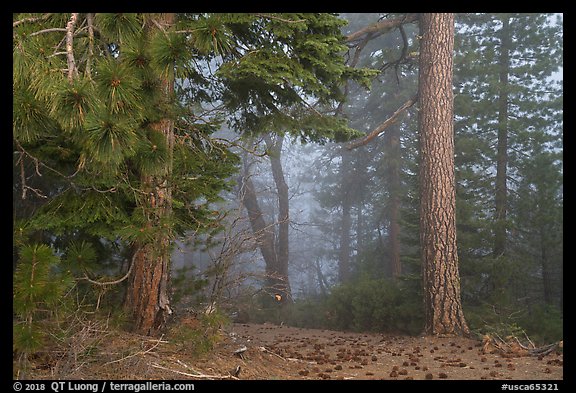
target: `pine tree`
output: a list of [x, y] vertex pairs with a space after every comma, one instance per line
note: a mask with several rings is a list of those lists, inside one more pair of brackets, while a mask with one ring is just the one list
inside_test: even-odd
[[[22, 200], [33, 194], [43, 205], [27, 214], [16, 212], [29, 236], [39, 233], [48, 238], [106, 239], [110, 242], [120, 242], [129, 255], [131, 274], [125, 305], [134, 322], [134, 329], [145, 334], [155, 334], [162, 330], [170, 311], [169, 253], [172, 240], [187, 230], [202, 232], [214, 230], [218, 226], [210, 204], [219, 198], [219, 191], [230, 187], [229, 177], [237, 168], [238, 158], [225, 144], [209, 137], [228, 115], [230, 125], [244, 133], [261, 133], [275, 127], [313, 141], [348, 137], [353, 131], [342, 120], [322, 115], [307, 102], [315, 98], [320, 105], [329, 106], [341, 98], [340, 87], [345, 78], [366, 78], [366, 71], [348, 69], [341, 60], [344, 39], [339, 30], [343, 21], [334, 15], [324, 14], [14, 14], [14, 86], [13, 128], [15, 157]], [[38, 188], [34, 187], [45, 173], [58, 180]], [[217, 103], [225, 103], [218, 112], [207, 109]]]
[[[525, 222], [516, 204], [526, 206], [527, 199], [519, 197], [519, 186], [533, 176], [525, 168], [537, 168], [529, 162], [548, 152], [561, 150], [561, 102], [562, 86], [551, 78], [562, 65], [562, 23], [553, 23], [553, 14], [505, 14], [463, 14], [459, 16], [456, 49], [456, 111], [457, 177], [460, 185], [459, 228], [464, 244], [462, 248], [463, 264], [469, 275], [486, 278], [476, 281], [475, 288], [483, 288], [473, 296], [478, 301], [489, 299], [495, 303], [506, 303], [504, 299], [525, 296], [523, 281], [529, 283], [532, 269], [521, 265], [520, 260], [527, 262], [533, 258], [526, 259], [525, 250], [533, 247], [519, 233], [525, 230]], [[533, 139], [541, 141], [547, 149], [535, 149]], [[493, 258], [486, 259], [488, 249]]]
[[20, 354], [21, 361], [25, 361], [28, 355], [37, 351], [44, 345], [52, 329], [47, 325], [42, 323], [61, 308], [64, 301], [64, 294], [73, 284], [71, 275], [60, 267], [60, 259], [56, 256], [51, 248], [43, 244], [27, 244], [21, 248], [19, 261], [14, 276], [13, 307], [15, 315], [19, 318], [14, 320], [13, 339], [13, 350]]

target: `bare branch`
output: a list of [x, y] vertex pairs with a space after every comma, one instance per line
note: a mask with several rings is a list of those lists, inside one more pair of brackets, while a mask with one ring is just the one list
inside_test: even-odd
[[395, 111], [393, 115], [387, 119], [366, 136], [359, 140], [351, 142], [346, 148], [350, 150], [366, 144], [386, 130], [386, 128], [395, 123], [399, 119], [400, 115], [417, 102], [417, 96], [414, 96], [402, 105], [399, 109]]
[[397, 18], [387, 19], [378, 22], [370, 25], [351, 34], [347, 36], [346, 42], [352, 42], [360, 40], [365, 35], [371, 33], [384, 33], [403, 24], [414, 22], [418, 19], [418, 14], [414, 13], [411, 13]]
[[23, 23], [31, 23], [48, 19], [52, 14], [53, 13], [48, 13], [38, 17], [32, 17], [26, 18], [13, 22], [13, 28]]
[[93, 14], [89, 12], [86, 17], [88, 26], [88, 36], [89, 40], [88, 55], [86, 62], [85, 75], [90, 79], [91, 69], [91, 64], [94, 53], [94, 39]]
[[284, 19], [274, 15], [257, 13], [256, 16], [258, 16], [264, 18], [278, 20], [282, 22], [289, 23], [299, 23], [306, 22], [306, 20], [304, 19], [292, 20]]
[[76, 25], [79, 13], [72, 13], [69, 21], [66, 27], [66, 47], [68, 67], [68, 79], [71, 84], [74, 78], [78, 73], [75, 62], [73, 51], [73, 38], [75, 25]]
[[68, 30], [65, 28], [48, 28], [46, 29], [40, 30], [29, 34], [30, 37], [46, 33], [53, 32], [65, 32]]
[[104, 366], [106, 365], [115, 363], [120, 362], [133, 357], [140, 355], [144, 355], [150, 352], [155, 349], [158, 345], [162, 343], [167, 343], [161, 339], [164, 337], [164, 334], [162, 334], [162, 335], [156, 342], [152, 347], [144, 351], [139, 351], [135, 353], [116, 360], [105, 363]]
[[[360, 58], [360, 55], [362, 51], [366, 46], [368, 42], [372, 39], [374, 33], [368, 33], [365, 39], [357, 45], [354, 54], [353, 58], [350, 64], [350, 68], [355, 68]], [[344, 108], [345, 100], [342, 100], [336, 109], [335, 113], [338, 115], [342, 115]], [[344, 88], [344, 96], [347, 97], [349, 93], [350, 84], [350, 80], [346, 80]]]
[[90, 279], [85, 273], [84, 277], [80, 278], [81, 280], [85, 280], [93, 284], [100, 286], [105, 286], [118, 284], [123, 281], [127, 279], [130, 275], [132, 271], [134, 265], [134, 261], [137, 254], [137, 251], [133, 254], [130, 266], [126, 274], [122, 277], [116, 280], [107, 282], [101, 282]]
[[237, 380], [240, 379], [232, 375], [208, 375], [197, 372], [195, 374], [183, 372], [178, 370], [170, 369], [159, 365], [155, 363], [153, 363], [149, 364], [153, 367], [158, 368], [164, 370], [173, 372], [177, 374], [182, 375], [193, 378], [204, 379], [235, 379]]
[[22, 195], [21, 199], [24, 200], [26, 199], [26, 191], [27, 191], [25, 179], [24, 163], [23, 156], [24, 152], [23, 154], [21, 151], [19, 159], [20, 169], [20, 174], [22, 186]]

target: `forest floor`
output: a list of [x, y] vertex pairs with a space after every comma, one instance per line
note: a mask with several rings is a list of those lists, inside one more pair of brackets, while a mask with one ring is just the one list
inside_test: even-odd
[[185, 342], [171, 339], [170, 334], [159, 338], [144, 337], [123, 332], [110, 332], [96, 341], [90, 341], [97, 333], [86, 332], [86, 345], [76, 342], [76, 349], [59, 355], [36, 359], [24, 377], [28, 379], [87, 379], [138, 380], [158, 379], [171, 380], [194, 379], [287, 380], [316, 380], [320, 379], [353, 380], [403, 380], [407, 379], [462, 380], [563, 380], [563, 353], [555, 350], [544, 356], [511, 356], [500, 353], [487, 353], [481, 341], [467, 338], [419, 337], [366, 333], [356, 333], [263, 324], [235, 324], [223, 328], [219, 341], [212, 350], [201, 355], [195, 354]]

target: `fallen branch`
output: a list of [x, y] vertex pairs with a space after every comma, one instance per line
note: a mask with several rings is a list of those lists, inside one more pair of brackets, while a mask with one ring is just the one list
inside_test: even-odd
[[283, 360], [286, 361], [287, 359], [271, 351], [264, 347], [258, 347], [258, 349], [262, 352], [270, 353], [271, 354], [278, 357]]
[[561, 345], [561, 341], [555, 343], [549, 344], [542, 347], [527, 350], [533, 356], [544, 356], [552, 352], [558, 347]]
[[150, 348], [144, 351], [139, 351], [135, 353], [116, 360], [105, 363], [104, 366], [107, 365], [123, 361], [136, 356], [146, 354], [150, 352], [154, 349], [161, 343], [167, 343], [161, 339], [165, 336], [163, 335], [157, 340], [153, 340], [156, 341], [154, 345]]
[[498, 352], [505, 356], [544, 356], [552, 352], [557, 348], [562, 348], [563, 342], [561, 341], [539, 347], [535, 347], [533, 343], [528, 339], [532, 347], [526, 346], [515, 336], [510, 336], [506, 337], [506, 340], [500, 337], [496, 332], [490, 335], [483, 335], [483, 353], [493, 353]]
[[209, 375], [200, 373], [194, 370], [193, 370], [197, 374], [193, 374], [167, 368], [159, 365], [155, 363], [150, 363], [151, 366], [160, 369], [173, 372], [182, 375], [193, 378], [208, 379], [231, 379], [238, 380], [240, 379], [236, 377], [231, 375]]

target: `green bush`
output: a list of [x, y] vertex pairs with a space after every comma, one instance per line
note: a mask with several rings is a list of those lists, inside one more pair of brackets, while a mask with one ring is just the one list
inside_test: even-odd
[[301, 299], [297, 300], [291, 305], [290, 316], [286, 322], [288, 325], [305, 328], [321, 328], [323, 329], [332, 328], [330, 323], [331, 321], [332, 313], [330, 312], [326, 302], [326, 298], [313, 298], [311, 299]]
[[471, 329], [480, 337], [485, 334], [494, 335], [496, 334], [501, 337], [514, 336], [524, 341], [526, 336], [536, 345], [543, 345], [562, 340], [563, 336], [563, 320], [561, 312], [558, 308], [541, 304], [536, 304], [529, 307], [509, 306], [485, 304], [481, 306], [471, 307], [465, 307], [465, 312], [467, 321]]
[[217, 343], [222, 340], [221, 328], [230, 323], [229, 317], [222, 313], [217, 311], [210, 314], [201, 314], [196, 318], [189, 319], [177, 322], [170, 330], [170, 338], [181, 347], [190, 353], [199, 356], [211, 351]]
[[563, 317], [559, 308], [553, 306], [540, 304], [531, 308], [528, 313], [519, 320], [519, 324], [523, 327], [528, 335], [533, 341], [542, 345], [558, 341], [563, 340]]
[[66, 271], [60, 268], [60, 258], [54, 254], [52, 249], [48, 246], [43, 244], [32, 244], [22, 246], [18, 263], [14, 273], [13, 290], [13, 309], [14, 313], [13, 326], [13, 351], [25, 354], [31, 354], [41, 349], [50, 331], [50, 322], [58, 322], [58, 312], [64, 309], [65, 295], [74, 283], [72, 276]]
[[407, 334], [417, 334], [421, 332], [423, 324], [421, 299], [412, 283], [402, 282], [397, 282], [387, 279], [371, 279], [363, 278], [344, 285], [335, 286], [329, 295], [323, 298], [299, 300], [292, 305], [291, 316], [288, 323], [299, 327], [322, 328], [341, 330], [384, 332]]
[[[337, 310], [351, 313], [350, 327], [356, 331], [395, 332], [409, 334], [416, 334], [420, 332], [423, 326], [421, 304], [417, 301], [421, 298], [407, 285], [401, 281], [397, 282], [389, 279], [363, 279], [343, 287], [343, 293], [339, 294], [339, 299], [345, 298], [349, 299], [349, 304], [346, 308], [341, 307]], [[346, 315], [342, 315], [336, 318], [341, 321], [346, 320]]]

